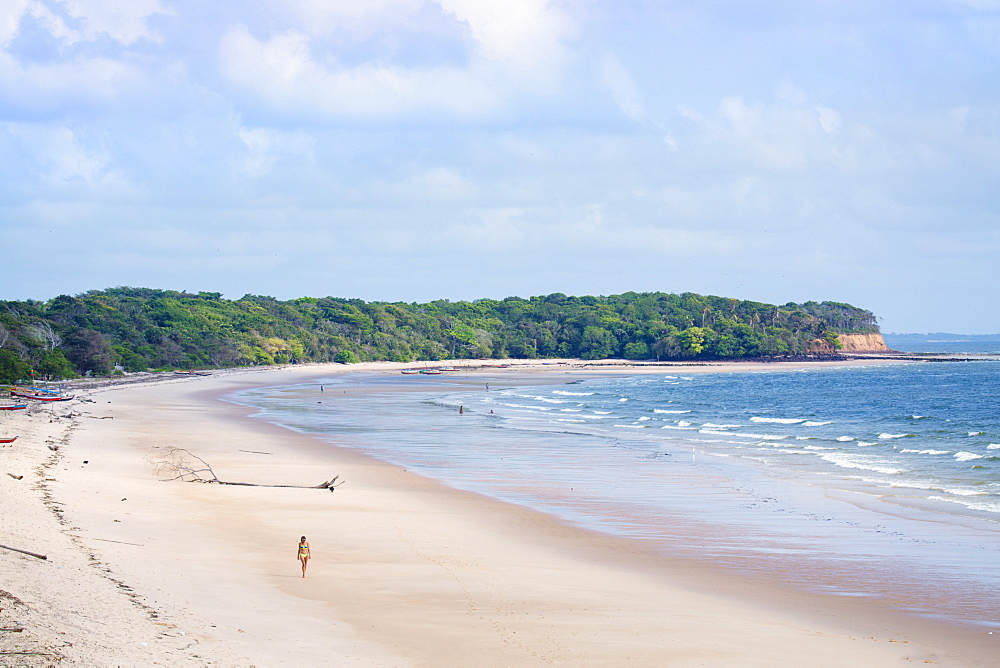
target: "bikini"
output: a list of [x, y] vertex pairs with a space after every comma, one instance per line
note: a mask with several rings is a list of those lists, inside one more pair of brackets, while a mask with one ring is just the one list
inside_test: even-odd
[[309, 546], [299, 544], [299, 557], [310, 557], [309, 550]]

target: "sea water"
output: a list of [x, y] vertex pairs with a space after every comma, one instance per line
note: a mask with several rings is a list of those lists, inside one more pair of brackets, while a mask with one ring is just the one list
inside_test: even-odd
[[258, 409], [259, 417], [402, 466], [452, 486], [534, 508], [582, 527], [644, 541], [664, 554], [693, 556], [750, 572], [777, 574], [794, 585], [841, 595], [878, 597], [918, 613], [1000, 628], [996, 593], [1000, 586], [1000, 361], [975, 361], [751, 372], [669, 373], [586, 378], [553, 376], [554, 384], [505, 385], [501, 377], [428, 377], [344, 374], [307, 385], [249, 390], [233, 399]]

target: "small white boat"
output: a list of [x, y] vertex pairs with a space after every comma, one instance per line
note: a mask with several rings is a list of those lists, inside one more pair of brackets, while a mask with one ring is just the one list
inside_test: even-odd
[[412, 369], [404, 369], [400, 371], [402, 374], [407, 375], [417, 374], [420, 373], [418, 370]]

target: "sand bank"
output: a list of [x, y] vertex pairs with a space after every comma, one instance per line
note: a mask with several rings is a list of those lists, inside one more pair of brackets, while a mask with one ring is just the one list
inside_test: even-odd
[[[869, 603], [786, 591], [773, 579], [738, 578], [694, 562], [655, 556], [638, 543], [564, 526], [539, 513], [448, 488], [405, 470], [245, 417], [245, 409], [219, 401], [218, 396], [241, 388], [297, 382], [345, 370], [342, 366], [312, 366], [265, 371], [245, 371], [80, 391], [94, 403], [34, 407], [30, 415], [4, 416], [3, 431], [21, 431], [15, 446], [0, 450], [0, 502], [4, 519], [1, 543], [47, 554], [47, 562], [0, 549], [1, 588], [22, 602], [1, 603], [0, 626], [22, 623], [26, 631], [0, 635], [0, 651], [30, 651], [58, 656], [75, 665], [599, 666], [897, 665], [930, 662], [946, 665], [985, 665], [997, 659], [996, 646], [980, 634], [879, 609]], [[312, 486], [339, 474], [347, 483], [335, 492], [305, 489], [205, 485], [160, 481], [155, 470], [171, 446], [185, 447], [209, 462], [222, 480]], [[484, 370], [531, 382], [581, 372], [562, 364]], [[314, 555], [307, 578], [301, 579], [294, 549], [300, 534], [308, 535]], [[392, 364], [350, 366], [396, 373]], [[34, 665], [45, 665], [46, 656], [18, 655]], [[696, 365], [684, 372], [720, 370]]]

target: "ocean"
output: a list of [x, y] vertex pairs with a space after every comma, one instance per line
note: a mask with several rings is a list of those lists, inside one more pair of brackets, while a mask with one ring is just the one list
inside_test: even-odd
[[590, 377], [552, 375], [553, 385], [461, 373], [438, 377], [343, 373], [310, 384], [249, 390], [230, 399], [255, 408], [257, 417], [407, 468], [448, 485], [547, 512], [570, 524], [646, 542], [653, 551], [711, 561], [747, 573], [776, 574], [794, 586], [835, 595], [874, 597], [913, 613], [1000, 629], [1000, 612], [995, 593], [1000, 590], [1000, 540], [1000, 361], [974, 361], [705, 373], [672, 373]]

